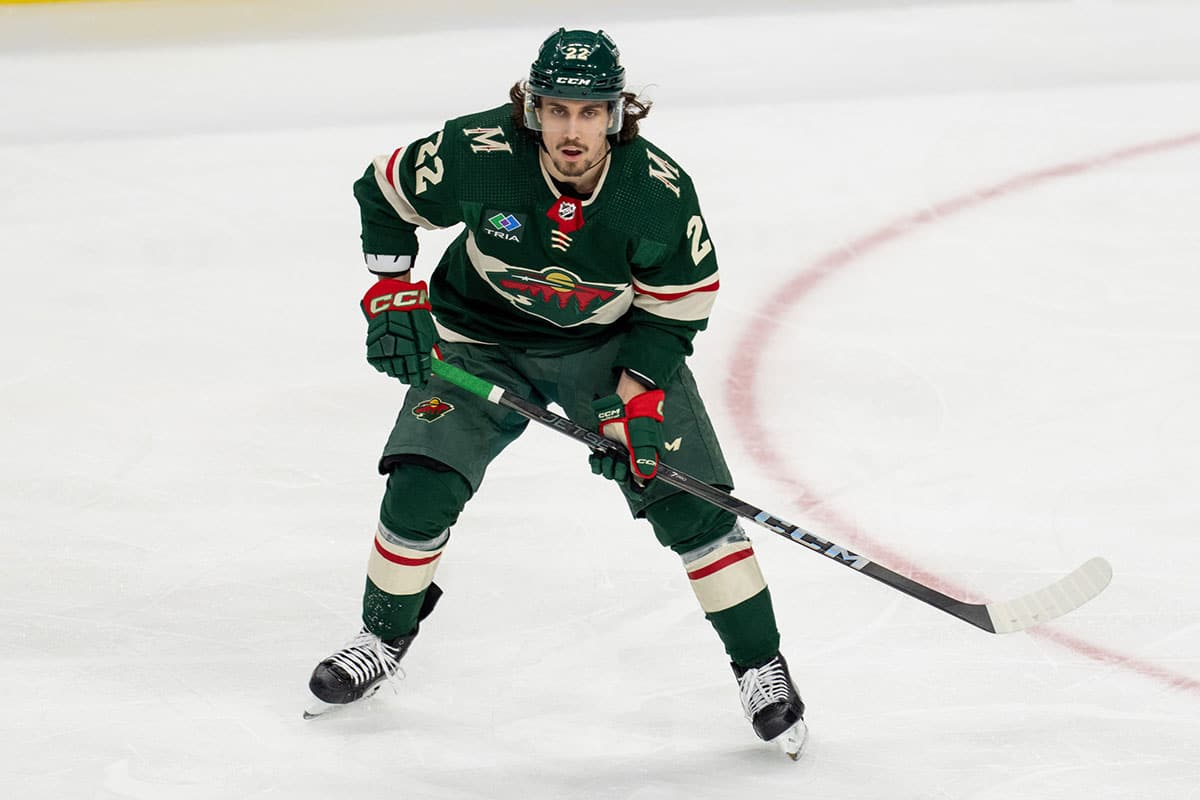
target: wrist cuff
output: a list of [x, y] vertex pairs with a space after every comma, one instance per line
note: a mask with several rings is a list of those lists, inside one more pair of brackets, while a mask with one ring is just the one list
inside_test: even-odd
[[663, 407], [666, 393], [659, 389], [655, 389], [634, 396], [625, 404], [626, 418], [643, 417], [648, 417], [660, 423], [663, 421]]
[[406, 273], [411, 270], [414, 260], [413, 255], [381, 255], [364, 253], [364, 260], [368, 270], [374, 274], [381, 275], [394, 275]]

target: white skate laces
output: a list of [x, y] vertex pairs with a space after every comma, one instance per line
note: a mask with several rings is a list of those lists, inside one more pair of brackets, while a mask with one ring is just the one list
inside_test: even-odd
[[747, 719], [752, 719], [760, 710], [774, 703], [788, 702], [791, 696], [792, 689], [787, 671], [777, 656], [760, 667], [747, 669], [739, 679], [740, 697]]
[[381, 675], [387, 679], [393, 690], [398, 692], [395, 686], [397, 675], [401, 680], [406, 676], [399, 664], [399, 648], [389, 645], [374, 634], [364, 629], [349, 643], [330, 658], [331, 664], [341, 668], [352, 680], [355, 686], [362, 686], [377, 680]]

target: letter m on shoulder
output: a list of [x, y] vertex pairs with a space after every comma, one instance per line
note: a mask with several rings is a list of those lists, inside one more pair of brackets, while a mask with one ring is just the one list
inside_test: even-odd
[[503, 152], [512, 153], [512, 146], [503, 139], [505, 135], [503, 129], [499, 127], [477, 128], [463, 129], [463, 133], [472, 139], [471, 149], [474, 153], [487, 152]]
[[647, 149], [646, 154], [649, 161], [649, 176], [658, 180], [667, 188], [673, 192], [676, 197], [680, 197], [680, 188], [676, 183], [680, 176], [680, 170], [664, 158], [651, 150]]

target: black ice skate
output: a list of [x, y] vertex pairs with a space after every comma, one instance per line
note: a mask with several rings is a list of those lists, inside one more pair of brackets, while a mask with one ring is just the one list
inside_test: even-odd
[[757, 735], [765, 741], [776, 742], [787, 755], [794, 760], [798, 759], [807, 737], [807, 729], [803, 717], [805, 707], [790, 676], [785, 659], [781, 654], [777, 654], [767, 662], [755, 667], [741, 667], [736, 664], [730, 664], [738, 680], [743, 708]]
[[418, 617], [418, 624], [409, 634], [389, 640], [384, 640], [364, 628], [345, 646], [319, 663], [313, 672], [309, 682], [310, 691], [320, 701], [304, 712], [305, 719], [311, 719], [348, 704], [375, 694], [385, 680], [390, 680], [401, 672], [400, 663], [419, 631], [419, 622], [431, 613], [442, 591], [434, 584], [428, 589]]

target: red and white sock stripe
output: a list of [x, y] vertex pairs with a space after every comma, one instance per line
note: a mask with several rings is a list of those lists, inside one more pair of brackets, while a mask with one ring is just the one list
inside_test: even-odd
[[427, 588], [432, 582], [448, 537], [439, 537], [440, 543], [433, 549], [416, 549], [399, 544], [394, 537], [388, 536], [381, 525], [377, 531], [367, 569], [368, 576], [376, 587], [389, 594], [398, 595], [414, 595]]
[[766, 588], [766, 583], [758, 564], [749, 540], [744, 538], [725, 542], [713, 550], [696, 559], [684, 563], [693, 589], [701, 606], [706, 613], [722, 611], [749, 599]]

